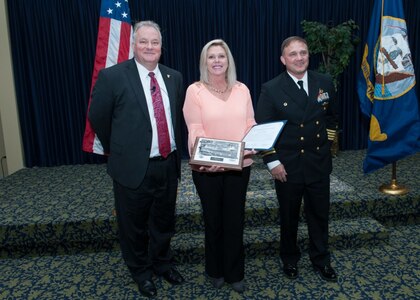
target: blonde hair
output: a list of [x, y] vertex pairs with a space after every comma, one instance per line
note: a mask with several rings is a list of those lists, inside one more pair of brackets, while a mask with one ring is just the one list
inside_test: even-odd
[[234, 59], [228, 46], [222, 39], [216, 39], [207, 43], [203, 48], [201, 52], [200, 59], [200, 80], [205, 83], [209, 85], [209, 76], [207, 66], [207, 53], [209, 48], [213, 46], [221, 46], [225, 50], [228, 60], [228, 66], [226, 74], [226, 80], [229, 88], [235, 84], [237, 79], [236, 70]]

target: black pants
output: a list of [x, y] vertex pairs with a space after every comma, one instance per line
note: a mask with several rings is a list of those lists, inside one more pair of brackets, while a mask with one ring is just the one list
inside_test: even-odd
[[202, 204], [205, 227], [205, 268], [206, 272], [210, 277], [217, 278], [224, 277], [225, 281], [229, 283], [241, 281], [244, 277], [244, 248], [243, 244], [244, 214], [246, 195], [247, 188], [250, 176], [250, 167], [246, 167], [241, 171], [232, 171], [216, 173], [202, 173], [193, 171], [193, 180], [199, 195]]
[[171, 268], [172, 255], [170, 249], [170, 241], [175, 231], [175, 211], [178, 180], [176, 166], [176, 155], [170, 155], [167, 160], [157, 161], [149, 161], [148, 169], [141, 185], [136, 189], [127, 188], [114, 181], [114, 189], [120, 244], [123, 257], [133, 278], [137, 282], [151, 278], [153, 273], [161, 274]]
[[279, 203], [281, 230], [280, 253], [281, 258], [284, 264], [289, 263], [296, 264], [300, 258], [301, 254], [297, 242], [298, 223], [302, 198], [304, 199], [304, 211], [308, 227], [309, 239], [309, 255], [313, 264], [321, 267], [330, 263], [330, 254], [328, 250], [328, 225], [330, 201], [330, 179], [327, 177], [311, 184], [282, 182], [276, 180], [275, 184], [277, 196]]

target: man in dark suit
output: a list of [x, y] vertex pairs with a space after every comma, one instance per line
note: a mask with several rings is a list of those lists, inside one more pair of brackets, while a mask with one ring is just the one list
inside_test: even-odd
[[120, 243], [123, 257], [134, 280], [138, 285], [140, 292], [147, 297], [154, 297], [157, 293], [152, 277], [153, 273], [174, 284], [180, 284], [185, 280], [172, 265], [172, 257], [169, 244], [175, 230], [175, 210], [178, 182], [180, 174], [181, 120], [184, 97], [182, 76], [179, 72], [158, 63], [161, 55], [162, 39], [159, 26], [150, 20], [135, 24], [133, 46], [134, 58], [106, 69], [101, 70], [94, 88], [89, 113], [89, 119], [105, 151], [109, 154], [107, 170], [113, 181], [114, 192]]
[[304, 199], [304, 211], [307, 222], [310, 242], [309, 255], [314, 268], [324, 280], [336, 281], [337, 276], [331, 265], [328, 247], [328, 224], [330, 200], [330, 174], [332, 170], [332, 159], [330, 149], [331, 144], [328, 140], [327, 128], [337, 129], [335, 89], [330, 77], [322, 74], [307, 70], [309, 62], [309, 54], [306, 41], [302, 38], [294, 36], [284, 40], [281, 47], [281, 62], [286, 66], [286, 71], [263, 85], [257, 107], [256, 116], [257, 123], [262, 123], [281, 120], [287, 120], [285, 127], [273, 149], [262, 153], [264, 161], [267, 165], [275, 182], [276, 193], [279, 203], [281, 230], [280, 253], [283, 264], [283, 271], [288, 278], [295, 279], [298, 275], [297, 263], [301, 255], [297, 242], [298, 223], [302, 198]]

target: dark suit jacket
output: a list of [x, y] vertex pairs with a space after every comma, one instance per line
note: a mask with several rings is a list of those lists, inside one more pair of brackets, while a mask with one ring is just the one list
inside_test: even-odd
[[332, 170], [332, 160], [326, 128], [336, 129], [337, 123], [336, 111], [337, 107], [336, 95], [332, 80], [329, 76], [308, 70], [308, 84], [309, 92], [308, 103], [305, 109], [298, 105], [297, 98], [301, 96], [299, 89], [286, 71], [263, 85], [256, 112], [256, 122], [261, 123], [283, 120], [287, 120], [285, 127], [275, 145], [276, 153], [264, 156], [264, 162], [267, 163], [279, 159], [286, 169], [288, 182], [300, 183], [305, 182], [309, 183], [316, 181], [321, 177], [328, 176]]
[[[124, 62], [102, 70], [99, 73], [98, 78], [92, 93], [92, 98], [88, 116], [94, 130], [102, 144], [105, 153], [109, 154], [107, 171], [111, 177], [122, 185], [131, 188], [136, 188], [142, 183], [148, 166], [152, 139], [152, 129], [145, 96], [134, 58]], [[181, 120], [184, 97], [182, 75], [177, 71], [160, 64], [159, 68], [165, 83], [168, 92], [171, 109], [172, 123], [174, 130], [177, 153], [178, 176], [180, 176], [181, 138]]]

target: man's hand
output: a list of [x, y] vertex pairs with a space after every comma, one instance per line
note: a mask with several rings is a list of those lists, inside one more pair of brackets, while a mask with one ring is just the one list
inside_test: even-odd
[[287, 173], [285, 169], [283, 164], [280, 164], [271, 170], [271, 174], [273, 178], [273, 179], [278, 180], [282, 182], [286, 182], [287, 180], [286, 175], [287, 177]]

